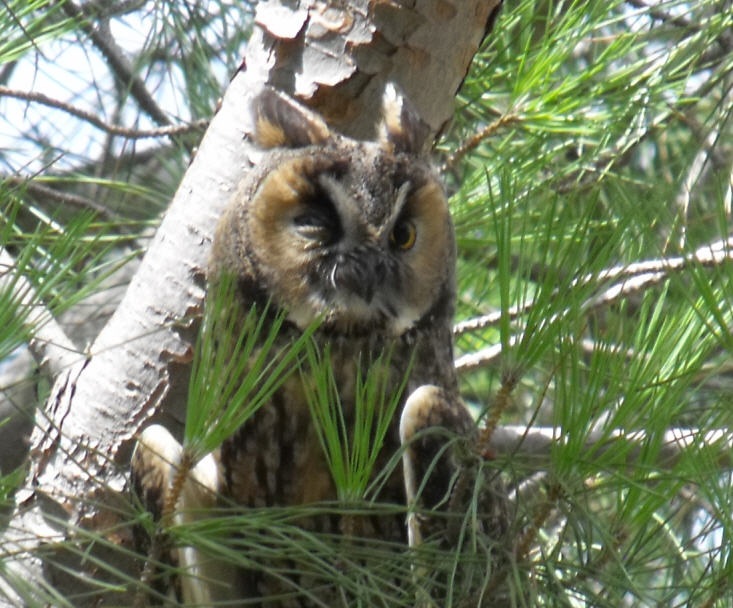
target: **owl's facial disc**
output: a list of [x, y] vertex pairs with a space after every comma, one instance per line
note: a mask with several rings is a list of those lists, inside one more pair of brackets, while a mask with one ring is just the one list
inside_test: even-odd
[[248, 236], [258, 257], [259, 279], [277, 304], [288, 311], [290, 320], [303, 330], [318, 320], [342, 335], [373, 333], [400, 336], [442, 303], [444, 311], [452, 310], [453, 293], [454, 243], [453, 230], [443, 190], [426, 163], [409, 156], [396, 157], [373, 143], [345, 144], [345, 150], [334, 148], [320, 154], [296, 153], [287, 156], [261, 180], [255, 193], [252, 208], [248, 212]]
[[383, 331], [392, 335], [400, 335], [416, 322], [424, 311], [413, 303], [403, 291], [410, 283], [410, 251], [423, 239], [419, 232], [419, 220], [404, 210], [411, 186], [408, 180], [393, 190], [394, 200], [389, 213], [381, 216], [377, 222], [369, 221], [360, 202], [336, 177], [324, 173], [314, 180], [319, 186], [293, 217], [293, 228], [303, 248], [310, 253], [312, 262], [304, 278], [307, 296], [300, 301], [289, 303], [290, 319], [303, 328], [317, 318], [321, 318], [326, 325], [345, 332]]

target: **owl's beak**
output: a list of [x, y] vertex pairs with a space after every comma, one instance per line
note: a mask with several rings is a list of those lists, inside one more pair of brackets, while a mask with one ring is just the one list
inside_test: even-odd
[[356, 295], [370, 305], [378, 288], [383, 284], [386, 275], [385, 264], [374, 255], [365, 255], [358, 258], [351, 256], [340, 256], [332, 269], [331, 278], [331, 284], [337, 292], [347, 291], [350, 295]]

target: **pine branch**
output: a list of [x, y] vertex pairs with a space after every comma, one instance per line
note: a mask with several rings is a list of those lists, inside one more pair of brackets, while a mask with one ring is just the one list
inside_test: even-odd
[[200, 119], [185, 125], [170, 125], [153, 129], [138, 129], [120, 126], [103, 121], [97, 114], [87, 111], [39, 92], [15, 90], [4, 86], [0, 86], [0, 96], [11, 97], [39, 103], [46, 106], [56, 108], [87, 122], [101, 130], [112, 135], [118, 135], [130, 139], [138, 139], [180, 135], [196, 131], [203, 131], [209, 124], [209, 119]]
[[722, 145], [723, 134], [727, 120], [733, 110], [733, 86], [728, 91], [726, 97], [721, 101], [719, 109], [716, 113], [723, 119], [714, 121], [713, 126], [704, 137], [699, 150], [691, 163], [683, 181], [680, 185], [680, 189], [674, 201], [674, 207], [679, 210], [680, 231], [681, 231], [678, 247], [684, 250], [687, 244], [687, 220], [692, 199], [692, 192], [701, 180], [705, 169], [711, 166], [711, 159], [717, 146]]
[[63, 205], [65, 204], [84, 209], [92, 210], [104, 217], [110, 217], [110, 210], [104, 206], [89, 198], [67, 192], [63, 192], [49, 187], [31, 179], [13, 176], [9, 176], [0, 178], [7, 183], [20, 186], [30, 193], [38, 197], [47, 199]]
[[[572, 282], [569, 288], [582, 287], [596, 283], [600, 286], [612, 280], [619, 280], [614, 284], [605, 288], [583, 304], [582, 309], [587, 311], [598, 306], [610, 304], [630, 294], [662, 281], [674, 273], [698, 266], [707, 267], [715, 267], [733, 259], [733, 237], [723, 240], [718, 240], [700, 247], [694, 253], [683, 256], [655, 259], [611, 267], [600, 272], [588, 274]], [[456, 323], [453, 330], [454, 336], [495, 326], [500, 322], [502, 316], [500, 310], [491, 313]], [[475, 353], [459, 359], [459, 369], [476, 367], [481, 358], [489, 361], [498, 355], [492, 346], [481, 355]], [[507, 313], [509, 319], [516, 319], [530, 310], [535, 305], [532, 300], [511, 308]], [[565, 313], [561, 312], [555, 316], [560, 316]]]
[[29, 347], [42, 371], [50, 378], [54, 378], [63, 370], [84, 358], [48, 309], [41, 304], [31, 283], [24, 276], [13, 276], [13, 270], [15, 266], [15, 260], [4, 248], [0, 248], [0, 289], [10, 287], [21, 307], [28, 307], [29, 313], [25, 320], [26, 324], [33, 327], [32, 336], [29, 343]]
[[[509, 456], [513, 459], [520, 459], [536, 470], [550, 470], [552, 466], [551, 457], [555, 445], [564, 441], [563, 429], [548, 427], [527, 427], [519, 425], [504, 425], [496, 427], [488, 442], [488, 446], [495, 454]], [[712, 458], [721, 470], [733, 470], [733, 432], [729, 429], [714, 429], [706, 431], [694, 428], [671, 428], [664, 433], [656, 460], [656, 465], [661, 469], [672, 469], [687, 455], [703, 449], [712, 451]], [[619, 467], [625, 467], [636, 462], [644, 446], [653, 438], [644, 430], [635, 431], [616, 429], [609, 430], [595, 429], [587, 434], [584, 444], [584, 451], [595, 459], [601, 457], [605, 452], [623, 442], [628, 449], [622, 452], [627, 455], [625, 461], [617, 463]]]

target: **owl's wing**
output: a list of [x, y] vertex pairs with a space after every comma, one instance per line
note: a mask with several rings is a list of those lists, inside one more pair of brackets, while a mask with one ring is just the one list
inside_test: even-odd
[[[174, 595], [185, 605], [210, 605], [215, 601], [230, 599], [233, 575], [231, 567], [209, 558], [190, 546], [174, 546], [170, 539], [156, 532], [150, 540], [141, 529], [135, 531], [137, 547], [145, 551], [151, 563], [165, 563], [178, 569], [179, 575], [173, 580], [164, 577], [159, 584], [152, 584], [157, 591], [169, 596]], [[183, 455], [183, 448], [163, 426], [153, 425], [144, 430], [139, 437], [131, 461], [131, 487], [145, 509], [152, 514], [158, 528], [166, 510], [166, 499], [174, 485]], [[171, 521], [161, 523], [179, 525], [192, 522], [207, 515], [207, 511], [216, 505], [218, 492], [221, 486], [220, 467], [215, 454], [208, 454], [187, 473], [177, 501], [170, 515]]]
[[480, 529], [471, 531], [487, 535], [491, 540], [500, 540], [509, 526], [508, 500], [498, 471], [485, 466], [477, 449], [477, 431], [475, 422], [463, 403], [437, 386], [425, 385], [415, 390], [405, 403], [400, 420], [400, 438], [403, 448], [403, 472], [409, 512], [407, 525], [410, 546], [418, 546], [425, 537], [439, 535], [443, 541], [455, 546], [464, 526], [464, 516], [470, 508], [476, 516], [471, 518]]

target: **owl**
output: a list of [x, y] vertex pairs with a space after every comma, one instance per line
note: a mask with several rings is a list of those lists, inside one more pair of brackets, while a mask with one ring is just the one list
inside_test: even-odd
[[[357, 422], [365, 378], [382, 384], [383, 393], [396, 401], [395, 413], [382, 434], [374, 433], [373, 502], [396, 507], [372, 513], [367, 509], [351, 515], [324, 508], [297, 520], [297, 528], [323, 539], [341, 539], [344, 552], [374, 543], [394, 553], [417, 547], [427, 538], [439, 537], [441, 543], [455, 542], [466, 519], [443, 520], [436, 514], [470, 504], [482, 458], [476, 454], [476, 424], [460, 398], [454, 366], [451, 328], [455, 306], [455, 236], [443, 187], [422, 150], [428, 131], [406, 99], [390, 84], [384, 93], [382, 118], [376, 141], [357, 141], [334, 132], [321, 117], [280, 92], [267, 88], [252, 102], [252, 138], [264, 154], [257, 168], [240, 183], [220, 219], [213, 242], [208, 273], [209, 294], [227, 276], [236, 282], [235, 312], [243, 317], [254, 307], [282, 320], [271, 352], [279, 352], [310, 331], [310, 342], [328, 365], [334, 403], [346, 436]], [[313, 371], [302, 359], [299, 366], [221, 446], [191, 469], [176, 510], [178, 523], [201, 517], [218, 504], [234, 505], [242, 515], [297, 505], [332, 505], [341, 498], [312, 413]], [[179, 592], [184, 603], [209, 605], [217, 601], [282, 607], [368, 605], [377, 604], [334, 577], [302, 572], [303, 561], [277, 552], [273, 543], [271, 554], [244, 568], [208, 559], [192, 547], [177, 548], [171, 555], [182, 570]], [[181, 457], [181, 447], [164, 428], [155, 425], [142, 432], [132, 462], [132, 483], [149, 509], [160, 514], [167, 487]], [[504, 526], [503, 501], [480, 499], [479, 509], [495, 511], [486, 527], [497, 538]], [[494, 497], [497, 481], [484, 483]], [[264, 532], [256, 542], [270, 547]], [[375, 365], [382, 365], [378, 374], [369, 374]], [[394, 576], [407, 580], [410, 572]]]

